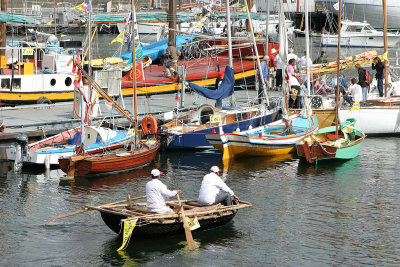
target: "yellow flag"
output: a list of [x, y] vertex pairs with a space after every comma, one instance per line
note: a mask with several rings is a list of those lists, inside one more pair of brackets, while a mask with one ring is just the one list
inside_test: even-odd
[[198, 221], [197, 216], [193, 219], [193, 220], [188, 217], [185, 218], [187, 219], [190, 230], [192, 231], [196, 229], [200, 228], [200, 225]]
[[383, 56], [384, 61], [385, 60], [388, 60], [388, 52], [385, 52]]
[[52, 21], [49, 21], [49, 22], [44, 25], [46, 26], [50, 26], [52, 23]]
[[111, 41], [109, 45], [113, 44], [115, 42], [120, 42], [122, 45], [124, 36], [124, 31], [122, 31], [116, 38]]
[[358, 100], [356, 101], [355, 101], [351, 109], [350, 108], [350, 112], [352, 110], [360, 110], [360, 104]]
[[122, 222], [124, 222], [123, 237], [123, 243], [122, 245], [117, 251], [123, 250], [127, 245], [130, 239], [130, 237], [134, 228], [135, 228], [137, 221], [137, 219], [133, 219], [135, 220], [127, 220]]
[[83, 7], [84, 3], [84, 2], [74, 7], [73, 10], [80, 10], [84, 11]]

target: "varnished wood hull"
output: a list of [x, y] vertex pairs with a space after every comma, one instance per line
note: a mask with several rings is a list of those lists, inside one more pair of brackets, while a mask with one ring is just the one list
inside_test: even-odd
[[74, 176], [80, 176], [90, 174], [95, 174], [127, 170], [143, 166], [151, 162], [154, 158], [159, 148], [159, 141], [151, 145], [142, 144], [142, 148], [134, 150], [133, 152], [129, 151], [105, 154], [99, 154], [86, 156], [74, 162], [71, 162], [71, 157], [59, 159], [59, 163], [60, 167], [64, 172], [69, 173], [71, 170], [72, 165], [74, 165]]

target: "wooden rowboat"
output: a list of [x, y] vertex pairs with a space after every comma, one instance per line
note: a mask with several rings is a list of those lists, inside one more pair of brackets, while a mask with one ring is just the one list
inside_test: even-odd
[[80, 176], [85, 175], [127, 170], [143, 166], [151, 162], [154, 158], [159, 148], [159, 142], [156, 140], [139, 141], [138, 148], [132, 150], [130, 149], [131, 145], [127, 144], [128, 149], [122, 149], [124, 150], [110, 153], [106, 153], [81, 156], [73, 156], [61, 158], [59, 160], [59, 165], [62, 171], [68, 174], [68, 176]]
[[355, 119], [348, 119], [347, 121], [340, 125], [338, 139], [335, 135], [336, 127], [334, 126], [324, 128], [317, 131], [308, 137], [299, 142], [296, 146], [298, 156], [303, 157], [311, 164], [320, 160], [333, 159], [339, 159], [346, 160], [354, 158], [358, 155], [362, 142], [366, 136], [362, 131], [354, 127]]
[[[179, 234], [183, 234], [184, 230], [181, 217], [178, 213], [151, 213], [146, 210], [146, 203], [129, 203], [131, 204], [108, 205], [107, 204], [95, 207], [86, 207], [89, 209], [99, 211], [103, 220], [107, 226], [117, 234], [122, 235], [121, 226], [123, 225], [120, 221], [128, 219], [137, 219], [136, 225], [132, 232], [133, 236], [142, 238], [159, 236], [165, 236]], [[239, 209], [251, 207], [251, 203], [243, 201], [237, 202], [231, 206], [227, 206], [220, 204], [209, 206], [204, 206], [193, 200], [183, 200], [182, 203], [185, 210], [185, 215], [193, 220], [196, 216], [201, 227], [193, 231], [214, 228], [225, 224], [231, 221], [234, 217]], [[178, 211], [180, 206], [177, 201], [168, 201], [166, 204]]]

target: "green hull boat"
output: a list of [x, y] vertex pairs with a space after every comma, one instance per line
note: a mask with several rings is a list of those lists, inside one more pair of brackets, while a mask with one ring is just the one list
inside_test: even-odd
[[320, 160], [333, 159], [337, 159], [346, 160], [354, 158], [359, 154], [362, 142], [366, 136], [361, 130], [354, 128], [355, 119], [348, 119], [339, 126], [338, 136], [336, 138], [336, 126], [327, 127], [319, 130], [299, 142], [296, 146], [298, 156], [303, 157], [311, 164]]

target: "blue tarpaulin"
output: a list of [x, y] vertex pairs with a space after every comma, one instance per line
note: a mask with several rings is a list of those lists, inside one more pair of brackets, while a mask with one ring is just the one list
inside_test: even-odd
[[218, 90], [212, 90], [198, 86], [198, 85], [191, 83], [189, 83], [189, 87], [198, 94], [207, 98], [216, 100], [219, 99], [223, 99], [230, 96], [234, 93], [234, 86], [235, 82], [234, 73], [233, 69], [229, 66], [226, 66], [225, 71], [224, 77], [222, 81], [222, 82], [218, 88]]
[[[143, 57], [151, 57], [153, 61], [159, 58], [166, 53], [166, 51], [168, 44], [168, 39], [164, 39], [164, 40], [159, 41], [142, 47]], [[188, 42], [194, 41], [195, 37], [190, 35], [186, 35], [184, 36], [177, 36], [176, 38], [177, 50], [181, 50], [183, 45], [187, 42]], [[131, 57], [132, 51], [128, 51], [126, 52], [121, 54], [120, 57], [124, 60], [129, 60]]]

